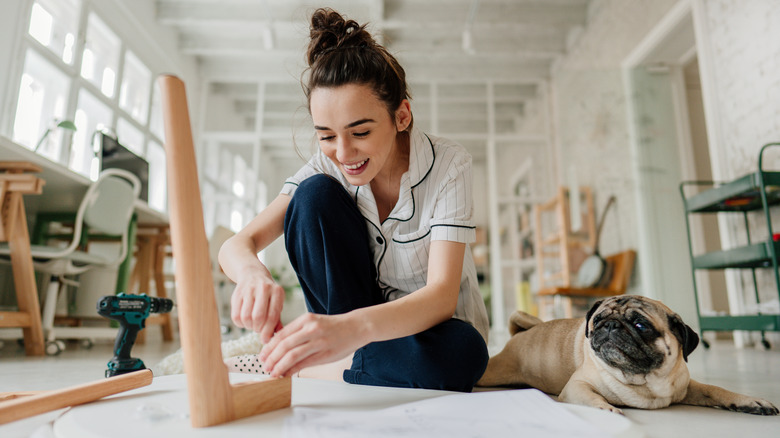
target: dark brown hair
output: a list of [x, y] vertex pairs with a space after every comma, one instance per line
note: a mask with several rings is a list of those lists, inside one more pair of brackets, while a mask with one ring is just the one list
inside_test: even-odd
[[[403, 100], [410, 98], [404, 70], [395, 58], [382, 46], [378, 44], [366, 29], [366, 25], [359, 25], [356, 21], [347, 19], [337, 12], [327, 8], [319, 8], [312, 14], [310, 29], [310, 41], [306, 56], [308, 67], [308, 79], [302, 82], [308, 105], [311, 92], [318, 87], [335, 87], [351, 84], [365, 85], [370, 87], [378, 99], [385, 103], [391, 119], [395, 120], [395, 112]], [[410, 131], [412, 126], [411, 122], [405, 131]]]

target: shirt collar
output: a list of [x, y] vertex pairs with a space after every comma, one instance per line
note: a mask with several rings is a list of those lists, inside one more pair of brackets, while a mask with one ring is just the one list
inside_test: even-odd
[[[428, 176], [435, 160], [432, 140], [423, 132], [414, 128], [410, 134], [410, 146], [409, 169], [402, 177], [398, 201], [387, 219], [391, 219], [399, 221], [408, 221], [413, 217], [415, 210], [415, 202], [412, 189], [418, 185]], [[379, 224], [376, 209], [376, 203], [369, 186], [356, 187], [356, 200], [359, 208], [365, 217], [375, 223]]]
[[412, 188], [420, 184], [430, 172], [435, 160], [435, 156], [431, 139], [423, 132], [414, 128], [410, 134], [410, 142], [409, 177]]

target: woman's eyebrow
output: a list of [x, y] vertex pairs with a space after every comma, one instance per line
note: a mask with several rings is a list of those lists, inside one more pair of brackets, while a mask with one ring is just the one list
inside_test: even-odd
[[[345, 126], [344, 129], [346, 129], [354, 127], [362, 124], [371, 122], [375, 122], [375, 120], [368, 118], [364, 119], [361, 119], [350, 123]], [[315, 125], [314, 128], [316, 130], [330, 130], [330, 128], [322, 126], [319, 126]]]

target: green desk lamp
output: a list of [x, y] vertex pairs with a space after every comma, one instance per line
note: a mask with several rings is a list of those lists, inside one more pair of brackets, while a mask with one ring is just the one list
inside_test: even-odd
[[67, 120], [63, 120], [56, 124], [56, 126], [47, 128], [41, 138], [36, 145], [33, 151], [37, 151], [49, 135], [53, 129], [58, 128], [69, 130], [74, 132], [78, 130], [76, 126], [72, 121]]

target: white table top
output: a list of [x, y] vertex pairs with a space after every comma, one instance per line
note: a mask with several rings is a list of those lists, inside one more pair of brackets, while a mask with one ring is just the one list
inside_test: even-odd
[[[212, 427], [195, 429], [190, 426], [185, 374], [156, 377], [150, 386], [70, 409], [55, 421], [52, 429], [53, 435], [60, 438], [75, 437], [83, 438], [112, 436], [116, 438], [125, 437], [165, 437], [196, 436], [201, 437], [236, 438], [245, 436], [284, 437], [284, 421], [293, 415], [293, 409], [299, 407], [323, 409], [335, 411], [373, 411], [398, 405], [453, 394], [452, 392], [415, 389], [376, 387], [310, 379], [293, 379], [292, 407]], [[591, 408], [562, 404], [560, 405], [604, 431], [606, 436], [629, 437], [642, 437], [642, 433], [625, 417]], [[231, 383], [257, 379], [256, 375], [230, 374]]]
[[[25, 161], [33, 163], [41, 167], [42, 171], [37, 175], [46, 182], [41, 195], [29, 196], [24, 197], [25, 206], [28, 216], [38, 212], [57, 211], [75, 211], [82, 199], [84, 194], [91, 183], [90, 179], [69, 169], [61, 164], [50, 160], [12, 141], [6, 137], [0, 135], [0, 161]], [[153, 209], [145, 202], [138, 199], [135, 204], [135, 210], [138, 216], [139, 223], [152, 224], [168, 224], [168, 218], [166, 214]]]

